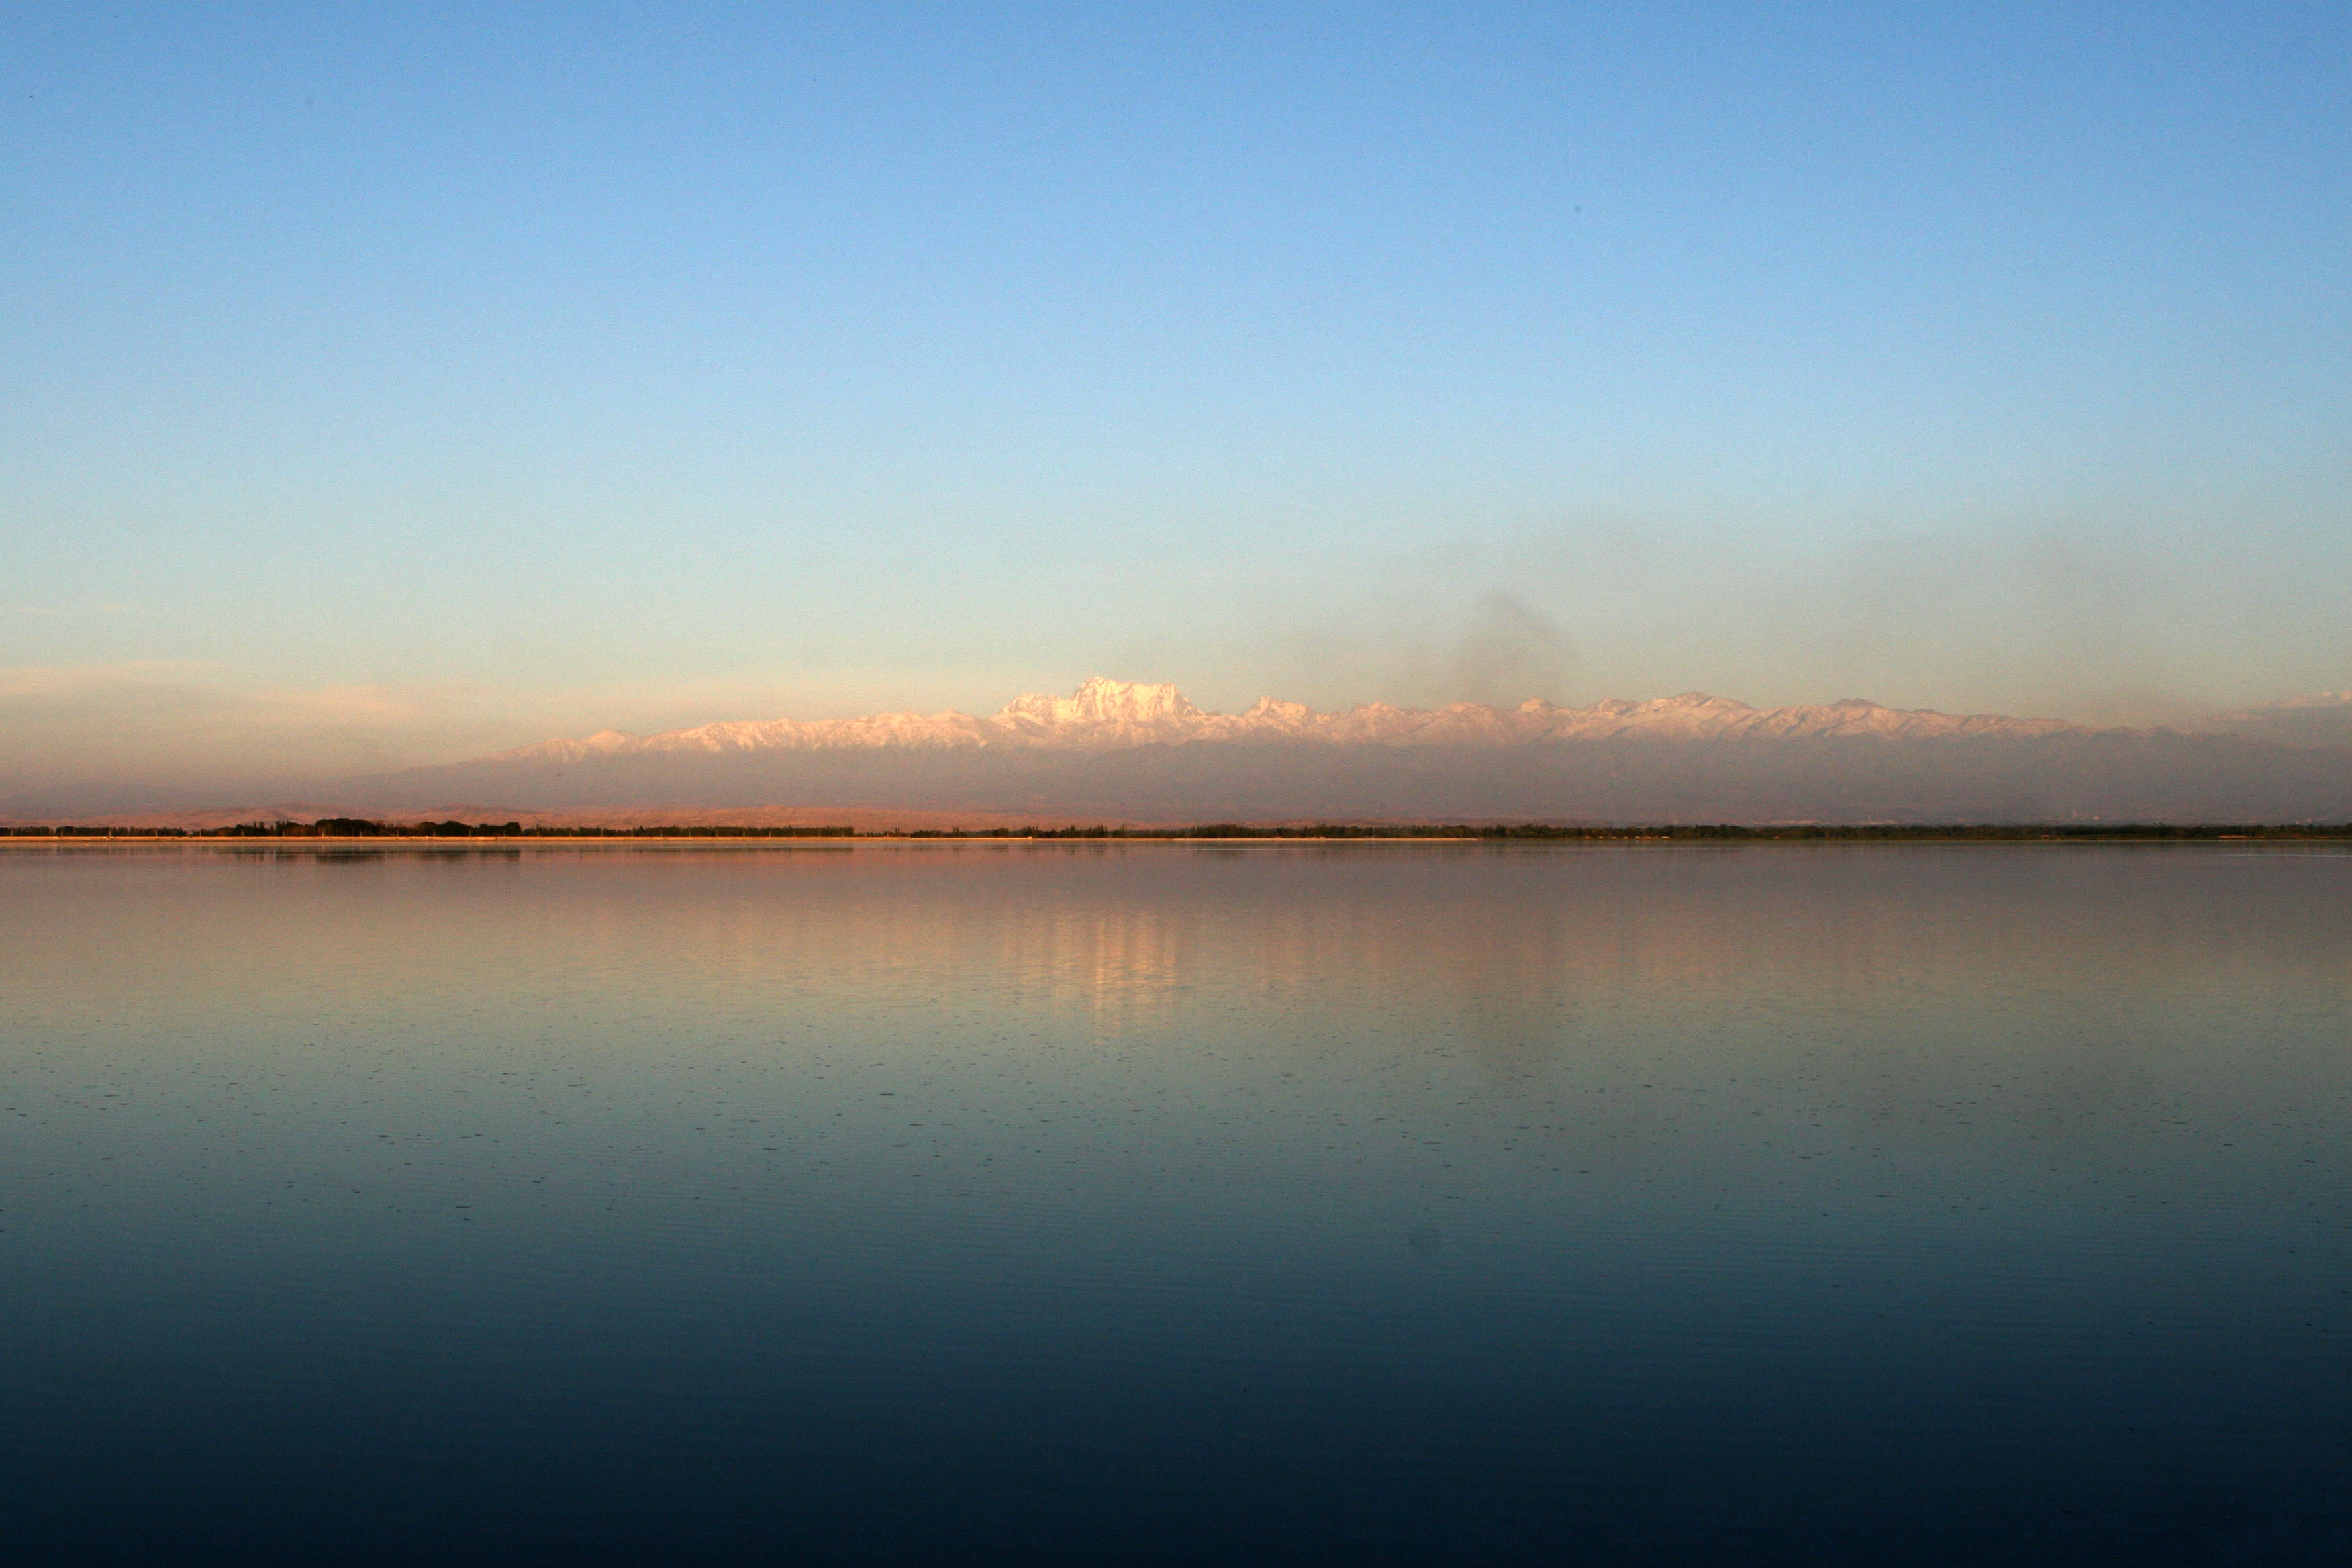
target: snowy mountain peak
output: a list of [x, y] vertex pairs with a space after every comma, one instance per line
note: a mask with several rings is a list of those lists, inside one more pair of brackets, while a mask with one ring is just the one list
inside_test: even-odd
[[1087, 679], [1069, 699], [1040, 693], [1024, 694], [1005, 705], [995, 717], [999, 720], [1025, 721], [1056, 730], [1076, 725], [1110, 724], [1153, 725], [1201, 717], [1201, 711], [1170, 683], [1125, 682], [1097, 676]]
[[1655, 699], [1641, 706], [1662, 711], [1708, 711], [1733, 713], [1755, 711], [1748, 705], [1734, 700], [1692, 689], [1669, 698]]
[[1035, 692], [1016, 698], [986, 720], [959, 712], [875, 714], [861, 718], [803, 721], [782, 719], [719, 722], [646, 737], [611, 730], [583, 740], [555, 740], [489, 759], [567, 765], [593, 759], [684, 753], [727, 755], [806, 750], [1032, 748], [1094, 751], [1207, 742], [1396, 746], [1486, 746], [1615, 739], [1781, 741], [1809, 736], [1847, 738], [2034, 737], [2075, 728], [2061, 721], [1886, 709], [1857, 699], [1823, 706], [1759, 710], [1731, 699], [1696, 691], [1639, 702], [1613, 699], [1570, 710], [1537, 698], [1510, 710], [1464, 701], [1420, 710], [1376, 701], [1333, 713], [1268, 697], [1239, 714], [1204, 712], [1168, 683], [1128, 682], [1096, 676], [1066, 698]]

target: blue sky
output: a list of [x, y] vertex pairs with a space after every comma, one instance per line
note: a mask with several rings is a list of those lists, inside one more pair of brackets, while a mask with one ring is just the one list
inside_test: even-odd
[[427, 760], [584, 729], [996, 702], [1097, 673], [1176, 680], [1200, 701], [1644, 697], [1696, 686], [1759, 703], [1841, 698], [2142, 720], [2351, 684], [2352, 14], [2338, 6], [2090, 7], [61, 7], [0, 9], [0, 745], [19, 773]]

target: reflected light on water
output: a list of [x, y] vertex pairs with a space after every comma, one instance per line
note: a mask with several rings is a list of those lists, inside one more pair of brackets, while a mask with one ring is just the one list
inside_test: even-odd
[[2332, 850], [1150, 846], [452, 851], [45, 850], [0, 857], [0, 1498], [28, 1561], [1429, 1561], [1554, 1563], [1580, 1542], [1606, 1562], [2342, 1562], [2352, 1456], [2352, 860]]

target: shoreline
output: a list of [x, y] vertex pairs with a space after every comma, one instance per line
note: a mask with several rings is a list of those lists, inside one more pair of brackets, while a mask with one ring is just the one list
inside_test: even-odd
[[1034, 831], [719, 831], [688, 828], [580, 833], [551, 830], [479, 834], [352, 834], [302, 832], [152, 832], [96, 828], [53, 830], [0, 829], [0, 850], [169, 847], [212, 849], [391, 850], [572, 848], [811, 848], [1107, 845], [1219, 847], [1484, 845], [1495, 847], [1985, 844], [2273, 845], [2352, 843], [2352, 825], [2156, 825], [2091, 826], [2070, 825], [1974, 825], [1748, 827], [1728, 825], [1613, 828], [1481, 827], [1208, 830], [1059, 829]]

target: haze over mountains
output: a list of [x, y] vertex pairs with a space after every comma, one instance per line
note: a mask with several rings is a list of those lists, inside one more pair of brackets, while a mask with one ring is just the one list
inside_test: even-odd
[[2043, 734], [2069, 728], [2063, 721], [1900, 711], [1861, 701], [1760, 711], [1728, 699], [1696, 693], [1638, 703], [1611, 699], [1586, 709], [1566, 709], [1535, 699], [1508, 710], [1465, 701], [1430, 710], [1373, 703], [1334, 713], [1266, 697], [1241, 714], [1205, 713], [1170, 684], [1127, 683], [1098, 677], [1086, 681], [1070, 699], [1027, 693], [985, 719], [951, 711], [929, 715], [901, 713], [804, 722], [783, 720], [717, 723], [646, 737], [609, 731], [582, 741], [557, 740], [483, 759], [487, 763], [541, 760], [575, 763], [593, 757], [902, 746], [929, 748], [1013, 746], [1097, 751], [1152, 744], [1307, 742], [1333, 745], [1491, 745], [1649, 734], [1693, 739], [1734, 736]]
[[2212, 732], [2094, 728], [2056, 720], [1893, 710], [1863, 700], [1763, 710], [1705, 693], [1565, 709], [1539, 700], [1506, 709], [1466, 702], [1421, 710], [1372, 703], [1333, 713], [1267, 698], [1240, 714], [1203, 712], [1171, 686], [1093, 679], [1068, 698], [1024, 694], [992, 715], [887, 713], [838, 721], [734, 721], [647, 736], [612, 731], [352, 781], [335, 792], [335, 806], [354, 811], [598, 812], [705, 809], [941, 813], [1087, 821], [1536, 819], [1593, 822], [2300, 820], [2352, 818], [2352, 752], [2345, 749], [2352, 698], [2332, 693], [2233, 716], [2237, 728]]

